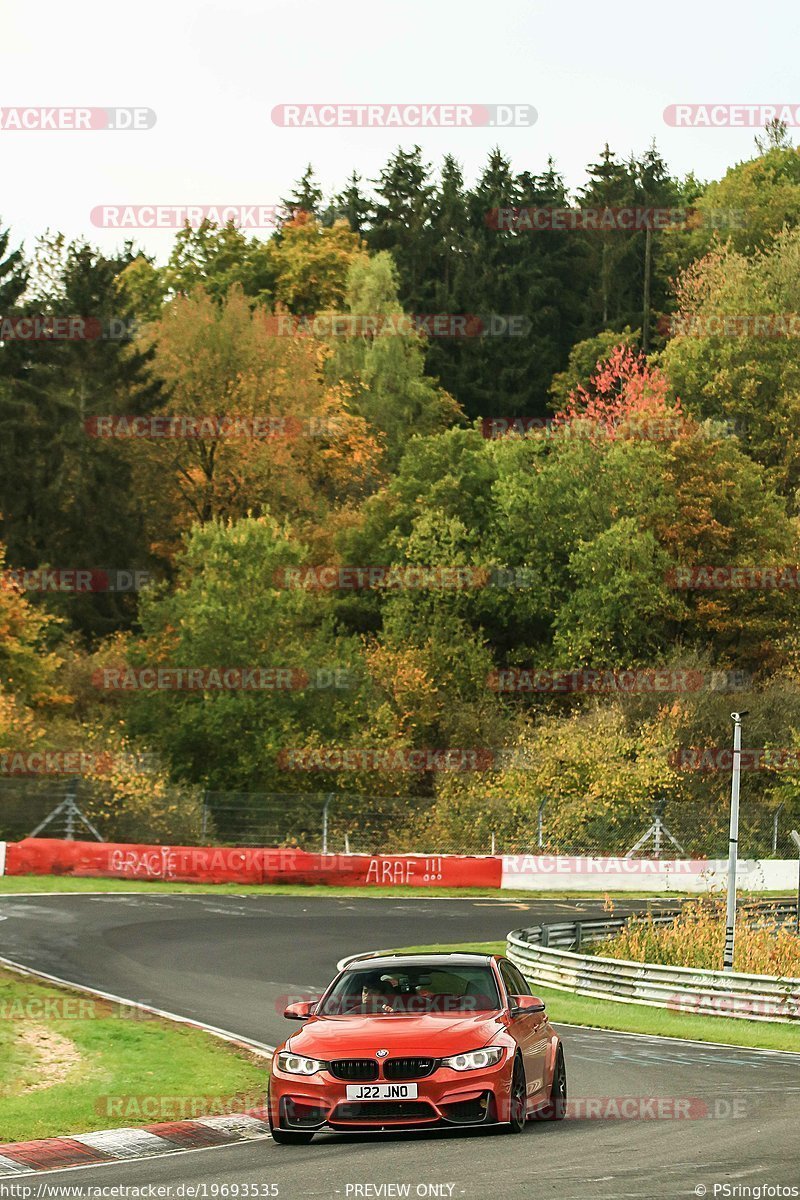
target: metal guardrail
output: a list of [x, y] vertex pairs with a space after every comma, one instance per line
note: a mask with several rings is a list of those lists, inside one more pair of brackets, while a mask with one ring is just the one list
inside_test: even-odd
[[[776, 1022], [800, 1022], [800, 980], [612, 959], [579, 953], [582, 947], [605, 939], [639, 916], [536, 925], [507, 934], [507, 954], [534, 988], [539, 985], [587, 996], [659, 1007], [682, 1012]], [[759, 927], [776, 917], [781, 924], [796, 920], [795, 902], [766, 902], [745, 906], [754, 926]], [[662, 924], [672, 922], [678, 913], [651, 913], [654, 923]]]

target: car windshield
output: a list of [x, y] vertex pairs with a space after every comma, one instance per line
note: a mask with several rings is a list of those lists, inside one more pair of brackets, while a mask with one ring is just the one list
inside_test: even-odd
[[495, 1011], [501, 1006], [494, 974], [490, 966], [485, 964], [449, 966], [421, 965], [392, 966], [384, 963], [381, 967], [352, 969], [344, 972], [320, 1006], [319, 1015], [344, 1015], [349, 1014], [388, 1015], [400, 1013]]

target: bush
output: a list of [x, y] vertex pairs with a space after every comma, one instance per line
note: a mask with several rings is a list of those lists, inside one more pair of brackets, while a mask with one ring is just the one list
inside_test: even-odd
[[[596, 945], [593, 949], [598, 956], [634, 961], [716, 970], [722, 968], [725, 934], [725, 906], [721, 900], [703, 900], [686, 904], [675, 921], [665, 925], [656, 925], [651, 916], [631, 922], [617, 934]], [[735, 971], [791, 978], [800, 978], [800, 940], [793, 929], [781, 926], [777, 918], [768, 918], [756, 929], [743, 911], [737, 919], [734, 965]]]

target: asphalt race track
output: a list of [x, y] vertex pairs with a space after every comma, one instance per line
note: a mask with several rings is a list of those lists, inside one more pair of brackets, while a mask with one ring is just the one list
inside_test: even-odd
[[[230, 1186], [274, 1184], [283, 1198], [414, 1196], [580, 1200], [599, 1198], [715, 1196], [747, 1196], [746, 1188], [782, 1185], [800, 1196], [800, 1057], [563, 1027], [571, 1102], [580, 1101], [580, 1113], [559, 1124], [534, 1123], [516, 1139], [496, 1130], [349, 1136], [319, 1135], [309, 1147], [279, 1147], [268, 1140], [36, 1176], [36, 1185], [83, 1187], [196, 1186], [199, 1200], [230, 1196]], [[508, 929], [537, 921], [600, 911], [597, 902], [404, 899], [120, 894], [0, 897], [0, 955], [18, 963], [219, 1026], [241, 1036], [274, 1045], [292, 1029], [281, 1017], [283, 997], [320, 988], [331, 978], [338, 957], [363, 950], [440, 941], [479, 941], [502, 938]], [[0, 1182], [1, 1195], [33, 1179], [19, 1176]]]

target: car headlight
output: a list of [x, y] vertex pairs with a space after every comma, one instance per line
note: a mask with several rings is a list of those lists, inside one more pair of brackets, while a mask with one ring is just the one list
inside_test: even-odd
[[504, 1051], [502, 1047], [496, 1046], [490, 1046], [485, 1048], [459, 1054], [441, 1059], [441, 1065], [459, 1071], [482, 1069], [499, 1063], [503, 1057]]
[[287, 1073], [305, 1076], [310, 1076], [327, 1067], [327, 1062], [285, 1051], [278, 1054], [277, 1065], [280, 1070]]

